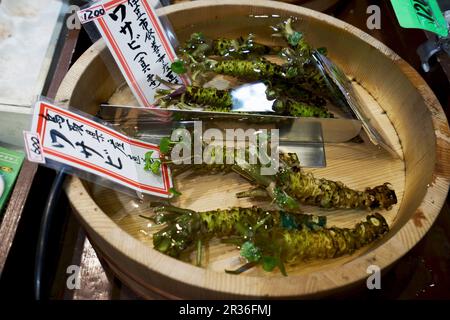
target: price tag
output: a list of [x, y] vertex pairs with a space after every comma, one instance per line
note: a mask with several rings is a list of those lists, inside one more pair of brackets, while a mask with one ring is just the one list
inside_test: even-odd
[[133, 93], [141, 105], [145, 107], [151, 107], [155, 100], [155, 94], [161, 83], [156, 79], [156, 75], [171, 83], [178, 84], [182, 82], [188, 84], [187, 79], [179, 77], [171, 69], [171, 63], [175, 61], [176, 55], [167, 35], [149, 0], [105, 0], [97, 2], [90, 7], [79, 11], [78, 15], [81, 22], [86, 23], [92, 21], [96, 26], [106, 43]]
[[104, 15], [105, 14], [105, 10], [102, 4], [99, 5], [95, 5], [83, 10], [79, 11], [78, 15], [80, 22], [84, 24]]
[[391, 0], [395, 12], [400, 25], [404, 28], [417, 28], [432, 32], [444, 37], [448, 36], [448, 25], [436, 0]]
[[42, 152], [40, 138], [39, 134], [35, 132], [25, 131], [24, 130], [24, 135], [25, 147], [27, 155], [28, 160], [32, 162], [40, 163], [45, 164], [45, 159]]
[[41, 162], [34, 150], [39, 150], [38, 154], [45, 160], [52, 160], [102, 177], [140, 192], [168, 198], [172, 195], [169, 189], [173, 187], [168, 166], [161, 164], [159, 159], [160, 155], [159, 146], [131, 138], [78, 114], [48, 103], [40, 101], [35, 105], [31, 133], [25, 133], [25, 143], [33, 156], [29, 157], [30, 161]]

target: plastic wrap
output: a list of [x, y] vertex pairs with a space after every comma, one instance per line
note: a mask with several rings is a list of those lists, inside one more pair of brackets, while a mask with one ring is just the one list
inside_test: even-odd
[[166, 165], [161, 163], [158, 144], [154, 144], [135, 139], [115, 130], [112, 126], [96, 117], [91, 116], [72, 108], [60, 108], [45, 98], [41, 98], [36, 102], [33, 112], [33, 118], [30, 132], [25, 133], [25, 142], [28, 159], [57, 170], [61, 170], [89, 181], [130, 194], [140, 193], [166, 198], [171, 197], [172, 180], [170, 170]]
[[152, 107], [155, 100], [156, 89], [166, 87], [158, 81], [158, 77], [169, 83], [175, 84], [188, 83], [188, 79], [180, 77], [172, 71], [171, 65], [176, 59], [175, 48], [179, 45], [168, 19], [164, 17], [160, 18], [156, 15], [155, 9], [162, 6], [158, 0], [143, 0], [123, 1], [104, 0], [91, 2], [79, 11], [78, 15], [84, 27], [94, 42], [99, 40], [104, 41], [109, 49], [109, 53], [102, 56], [119, 86], [125, 79], [141, 107]]

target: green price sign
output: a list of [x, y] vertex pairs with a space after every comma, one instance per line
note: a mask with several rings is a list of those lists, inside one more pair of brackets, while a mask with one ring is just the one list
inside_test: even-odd
[[404, 28], [416, 28], [421, 29], [435, 33], [445, 38], [448, 34], [448, 25], [436, 0], [391, 0], [395, 12], [400, 25]]

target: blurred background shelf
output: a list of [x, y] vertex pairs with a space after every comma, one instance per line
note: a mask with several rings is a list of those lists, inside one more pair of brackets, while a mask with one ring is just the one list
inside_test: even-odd
[[52, 0], [29, 1], [25, 0], [3, 0], [0, 4], [0, 71], [2, 75], [0, 82], [0, 115], [2, 122], [0, 129], [0, 142], [23, 146], [22, 130], [29, 126], [31, 105], [37, 96], [46, 92], [56, 69], [55, 62], [64, 41], [61, 37], [65, 28], [65, 14], [68, 8], [68, 1]]

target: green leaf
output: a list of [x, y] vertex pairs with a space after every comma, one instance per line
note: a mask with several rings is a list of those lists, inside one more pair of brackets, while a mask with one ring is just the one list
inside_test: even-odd
[[278, 266], [283, 276], [287, 276], [287, 273], [283, 262], [279, 259], [278, 260]]
[[144, 158], [145, 164], [144, 169], [145, 171], [149, 171], [151, 170], [151, 166], [153, 162], [152, 153], [153, 155], [154, 151], [148, 151], [145, 155], [145, 160]]
[[160, 173], [161, 161], [159, 160], [154, 160], [152, 164], [151, 163], [150, 168], [153, 174], [157, 174]]
[[145, 155], [144, 161], [145, 161], [144, 171], [150, 171], [155, 175], [160, 173], [161, 161], [161, 160], [156, 158], [152, 158], [154, 151], [148, 151]]
[[163, 138], [162, 138], [159, 145], [160, 151], [161, 153], [165, 154], [169, 152], [170, 151], [170, 147], [172, 143], [170, 139], [171, 138], [165, 137]]
[[175, 196], [180, 196], [183, 194], [179, 192], [175, 189], [173, 188], [172, 187], [171, 189], [170, 187], [169, 192]]
[[145, 160], [147, 160], [151, 159], [154, 152], [153, 150], [146, 152], [145, 156]]
[[299, 205], [297, 201], [285, 193], [282, 189], [278, 188], [275, 188], [275, 199], [277, 203], [280, 207], [290, 209], [288, 210], [293, 210], [298, 209]]
[[155, 222], [155, 219], [152, 217], [145, 216], [143, 215], [139, 215], [139, 217], [149, 220], [153, 222]]
[[297, 46], [302, 38], [303, 36], [301, 32], [296, 31], [289, 35], [288, 37], [288, 41], [291, 46]]
[[260, 260], [261, 258], [261, 253], [259, 248], [255, 246], [252, 242], [245, 242], [241, 247], [240, 254], [250, 262], [256, 262]]
[[187, 71], [185, 67], [184, 62], [180, 60], [177, 60], [171, 64], [171, 69], [174, 73], [179, 74], [183, 74], [187, 72]]
[[278, 259], [274, 258], [275, 257], [264, 256], [262, 259], [262, 268], [267, 272], [272, 272], [275, 268], [279, 264]]

